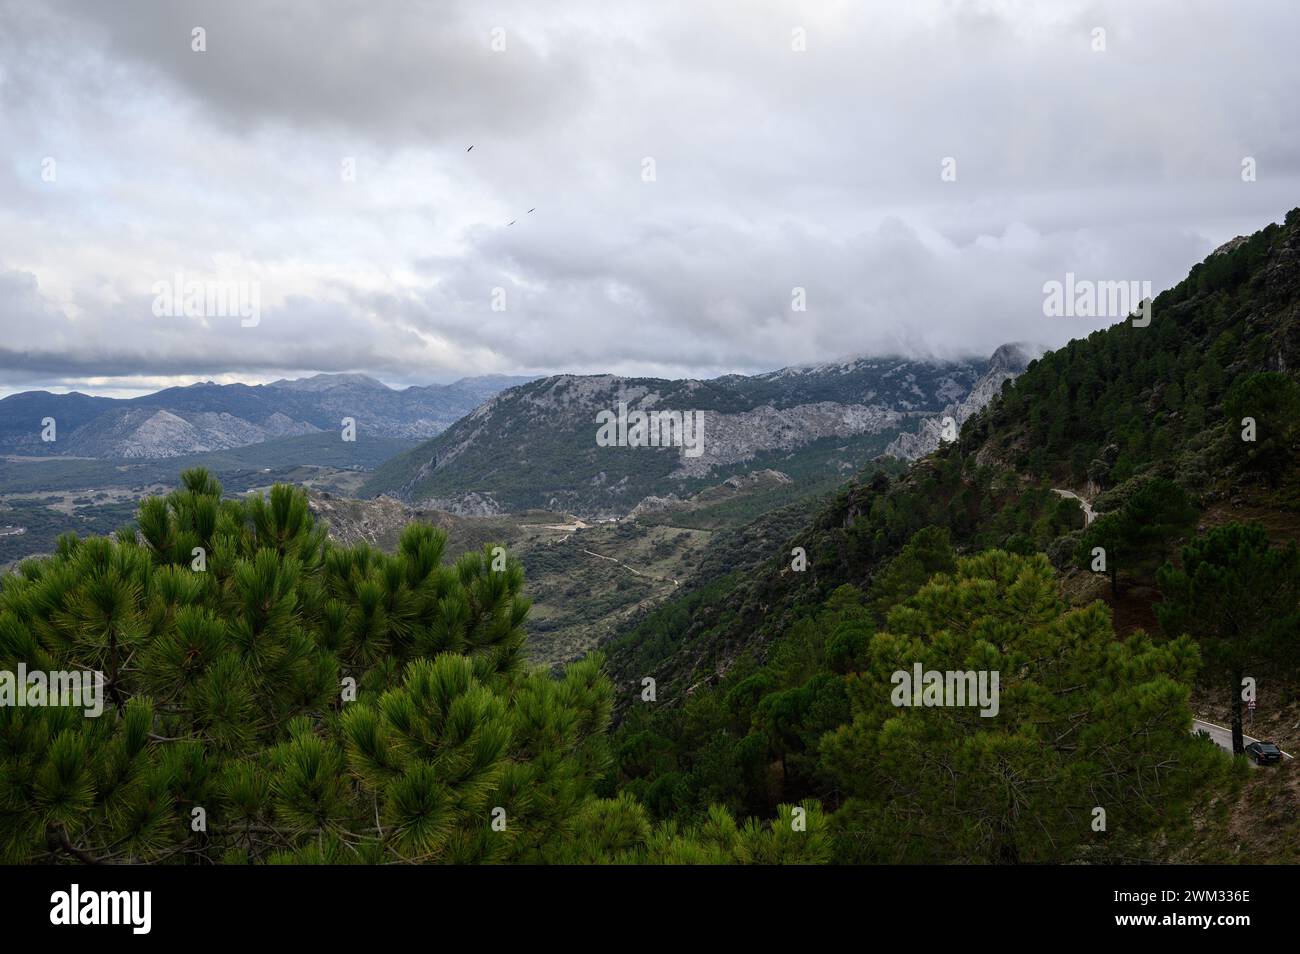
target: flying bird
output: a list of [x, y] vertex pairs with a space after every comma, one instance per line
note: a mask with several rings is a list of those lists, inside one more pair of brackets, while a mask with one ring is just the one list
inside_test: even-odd
[[472, 150], [474, 147], [474, 145], [472, 145], [468, 147], [467, 152]]
[[508, 224], [508, 226], [512, 226], [515, 224], [516, 220], [511, 220]]
[[531, 214], [534, 210], [535, 212], [535, 207], [531, 209], [529, 209], [527, 214]]

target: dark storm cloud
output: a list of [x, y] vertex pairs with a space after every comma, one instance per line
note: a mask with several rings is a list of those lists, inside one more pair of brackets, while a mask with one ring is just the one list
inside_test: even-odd
[[[359, 0], [224, 0], [220, 4], [202, 0], [113, 0], [54, 0], [53, 5], [88, 42], [98, 43], [109, 61], [140, 69], [140, 82], [170, 86], [219, 120], [241, 128], [257, 124], [332, 128], [392, 142], [414, 139], [462, 144], [466, 137], [492, 130], [521, 130], [544, 125], [582, 99], [589, 83], [580, 59], [581, 44], [553, 36], [554, 48], [544, 50], [528, 35], [503, 26], [472, 5], [363, 2]], [[495, 53], [490, 45], [494, 27], [504, 28], [505, 51]], [[203, 29], [206, 51], [196, 56], [192, 39], [195, 28]]]

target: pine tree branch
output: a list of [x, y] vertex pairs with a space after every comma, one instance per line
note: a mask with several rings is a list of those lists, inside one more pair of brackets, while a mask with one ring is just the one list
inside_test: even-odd
[[77, 847], [72, 844], [65, 829], [59, 826], [55, 831], [58, 841], [58, 846], [62, 851], [75, 857], [84, 864], [93, 865], [111, 864], [108, 860], [98, 857], [83, 849]]

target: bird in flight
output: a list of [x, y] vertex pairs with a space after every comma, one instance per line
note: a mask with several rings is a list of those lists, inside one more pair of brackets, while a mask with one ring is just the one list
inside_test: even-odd
[[472, 150], [474, 147], [474, 145], [472, 145], [468, 147], [467, 152]]
[[508, 226], [512, 226], [515, 224], [516, 220], [511, 220], [508, 224]]
[[535, 207], [531, 209], [529, 209], [527, 214], [531, 214], [534, 210], [535, 212]]

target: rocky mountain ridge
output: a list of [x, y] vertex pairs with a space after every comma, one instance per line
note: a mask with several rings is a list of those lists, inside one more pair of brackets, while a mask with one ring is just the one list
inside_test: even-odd
[[[414, 506], [428, 506], [469, 516], [533, 509], [564, 510], [592, 520], [625, 516], [648, 498], [679, 498], [734, 475], [771, 468], [795, 478], [849, 473], [886, 450], [894, 439], [926, 420], [956, 407], [965, 416], [983, 403], [1024, 364], [1021, 349], [1007, 345], [988, 359], [938, 362], [875, 357], [784, 369], [755, 376], [731, 375], [709, 380], [674, 380], [597, 375], [555, 375], [501, 392], [436, 438], [381, 466], [363, 488], [364, 495], [386, 494]], [[598, 441], [598, 415], [619, 409], [630, 422], [634, 415], [697, 415], [702, 434], [699, 446], [638, 446], [629, 428], [612, 447]]]
[[[452, 384], [394, 389], [361, 374], [321, 375], [295, 380], [280, 380], [268, 385], [198, 383], [129, 399], [98, 398], [77, 393], [61, 395], [41, 391], [21, 392], [0, 400], [0, 452], [18, 455], [57, 455], [112, 459], [158, 459], [237, 448], [280, 438], [341, 429], [344, 417], [355, 420], [358, 440], [375, 437], [422, 440], [436, 435], [496, 393], [529, 379], [496, 375], [462, 379]], [[43, 422], [51, 418], [55, 421], [54, 441], [42, 440]]]
[[998, 348], [990, 360], [990, 367], [964, 398], [945, 407], [940, 414], [926, 418], [916, 431], [899, 435], [885, 450], [885, 455], [911, 461], [923, 457], [937, 449], [945, 438], [944, 431], [945, 420], [950, 418], [954, 426], [953, 431], [947, 439], [955, 439], [964, 423], [1001, 393], [1003, 385], [1025, 371], [1031, 361], [1041, 356], [1046, 351], [1043, 347], [1019, 343], [1009, 343]]

